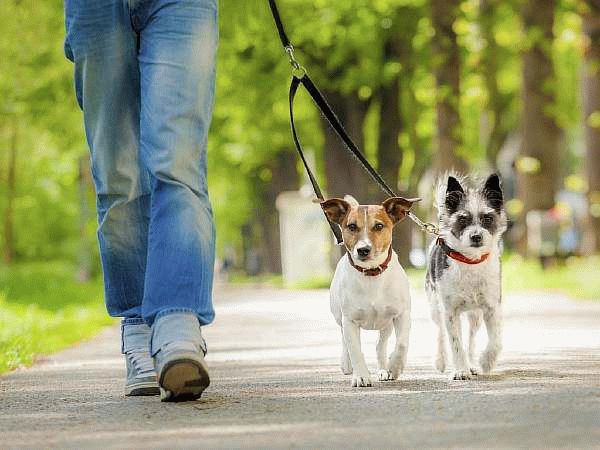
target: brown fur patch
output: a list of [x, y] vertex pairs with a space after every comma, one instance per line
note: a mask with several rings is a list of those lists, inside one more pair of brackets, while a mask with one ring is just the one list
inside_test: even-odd
[[[357, 208], [352, 207], [341, 223], [344, 241], [348, 249], [352, 250], [361, 237], [366, 226], [369, 239], [372, 244], [372, 251], [377, 254], [387, 251], [392, 239], [392, 231], [394, 224], [390, 217], [381, 205], [362, 205]], [[352, 230], [350, 225], [355, 225], [357, 230]]]

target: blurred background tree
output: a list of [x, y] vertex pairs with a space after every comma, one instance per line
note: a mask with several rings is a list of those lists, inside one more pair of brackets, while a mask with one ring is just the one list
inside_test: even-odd
[[[566, 189], [587, 201], [580, 235], [594, 229], [595, 240], [582, 238], [577, 252], [589, 253], [600, 248], [600, 6], [596, 0], [349, 0], [342, 2], [319, 0], [278, 0], [283, 19], [295, 45], [298, 59], [306, 66], [357, 143], [392, 186], [402, 194], [413, 196], [430, 192], [435, 172], [452, 168], [485, 172], [498, 169], [504, 177], [509, 211], [516, 226], [508, 239], [523, 242], [525, 215], [529, 210], [570, 207], [559, 197]], [[95, 217], [81, 116], [73, 94], [71, 65], [63, 56], [62, 43], [64, 31], [62, 3], [49, 1], [3, 0], [0, 50], [0, 244], [4, 262], [63, 259], [77, 261], [81, 279], [99, 269], [94, 241]], [[220, 1], [221, 34], [218, 62], [217, 97], [209, 145], [209, 182], [218, 230], [218, 254], [232, 258], [235, 266], [252, 274], [281, 272], [279, 226], [274, 200], [280, 192], [305, 185], [305, 176], [298, 164], [289, 131], [287, 97], [290, 69], [280, 46], [266, 0]], [[382, 196], [352, 159], [305, 95], [298, 99], [297, 120], [303, 142], [329, 195], [354, 194], [362, 203], [382, 200]], [[414, 227], [407, 222], [398, 227], [396, 241], [402, 262], [407, 263]]]

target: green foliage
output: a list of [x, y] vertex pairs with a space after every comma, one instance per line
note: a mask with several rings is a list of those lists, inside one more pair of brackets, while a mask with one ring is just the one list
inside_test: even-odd
[[75, 271], [73, 265], [58, 261], [50, 263], [36, 263], [20, 264], [10, 268], [0, 266], [0, 373], [32, 363], [36, 356], [57, 351], [83, 339], [93, 336], [100, 328], [114, 322], [106, 314], [102, 300], [102, 287], [99, 278], [87, 283], [76, 283], [73, 278]]
[[[7, 0], [2, 3], [0, 97], [0, 212], [5, 212], [8, 151], [17, 123], [17, 195], [15, 201], [15, 245], [18, 259], [75, 258], [79, 244], [77, 192], [78, 158], [86, 152], [81, 113], [74, 100], [72, 66], [63, 55], [64, 24], [62, 3], [27, 0]], [[375, 162], [378, 146], [379, 108], [378, 91], [397, 77], [401, 77], [401, 107], [408, 119], [398, 138], [404, 151], [399, 179], [403, 188], [414, 188], [435, 147], [436, 122], [435, 101], [437, 95], [432, 71], [431, 40], [433, 36], [428, 0], [349, 0], [341, 3], [322, 0], [279, 0], [282, 17], [296, 48], [296, 56], [323, 90], [358, 95], [370, 107], [364, 126], [366, 154]], [[220, 1], [220, 44], [218, 56], [217, 94], [209, 143], [209, 182], [218, 231], [218, 250], [232, 246], [240, 250], [246, 237], [240, 230], [266, 210], [259, 193], [271, 181], [270, 164], [278, 154], [292, 147], [288, 119], [287, 90], [291, 70], [281, 47], [266, 0]], [[508, 133], [519, 130], [521, 72], [520, 53], [532, 37], [522, 34], [518, 0], [488, 0], [494, 7], [489, 24], [480, 17], [479, 0], [463, 0], [455, 26], [462, 57], [460, 101], [462, 153], [476, 169], [484, 165], [489, 123], [501, 119]], [[558, 8], [554, 30], [557, 37], [551, 47], [556, 69], [556, 80], [549, 88], [557, 92], [557, 102], [552, 114], [566, 132], [570, 171], [580, 167], [580, 102], [578, 85], [582, 53], [581, 22], [576, 0], [563, 0]], [[308, 98], [300, 94], [296, 114], [303, 144], [314, 157], [319, 179], [325, 184], [323, 165], [323, 135], [318, 113]], [[499, 94], [507, 105], [499, 119], [490, 113], [490, 89], [484, 75], [486, 52], [494, 42], [495, 77]], [[392, 41], [401, 56], [386, 58], [384, 48]], [[87, 227], [88, 240], [93, 239], [95, 222], [92, 216]], [[484, 40], [489, 27], [493, 42]]]
[[[86, 151], [81, 115], [74, 98], [71, 64], [65, 58], [63, 52], [64, 25], [62, 4], [58, 2], [38, 2], [31, 0], [7, 0], [2, 2], [3, 19], [0, 28], [3, 37], [0, 41], [0, 60], [2, 64], [0, 75], [0, 212], [2, 217], [6, 206], [6, 183], [9, 149], [15, 131], [17, 146], [15, 217], [15, 244], [17, 256], [23, 259], [75, 256], [77, 244], [77, 158]], [[2, 231], [3, 221], [0, 221], [0, 235]]]

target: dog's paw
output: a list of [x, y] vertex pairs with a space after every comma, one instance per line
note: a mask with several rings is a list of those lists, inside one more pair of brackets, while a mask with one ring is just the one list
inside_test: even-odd
[[392, 375], [390, 371], [386, 369], [379, 369], [378, 372], [378, 380], [381, 381], [386, 381], [393, 380]]
[[361, 376], [355, 373], [352, 377], [352, 387], [368, 387], [372, 386], [372, 382], [369, 376]]
[[453, 374], [452, 376], [452, 380], [469, 380], [473, 379], [473, 376], [470, 370], [456, 370]]
[[391, 374], [391, 379], [394, 380], [398, 378], [403, 372], [405, 364], [403, 357], [393, 352], [389, 359], [388, 363], [388, 367]]
[[480, 373], [479, 372], [478, 369], [474, 367], [470, 367], [469, 372], [470, 370], [471, 375], [476, 376]]
[[498, 355], [498, 351], [494, 350], [487, 350], [482, 353], [480, 360], [480, 365], [482, 369], [483, 373], [489, 373], [495, 366]]

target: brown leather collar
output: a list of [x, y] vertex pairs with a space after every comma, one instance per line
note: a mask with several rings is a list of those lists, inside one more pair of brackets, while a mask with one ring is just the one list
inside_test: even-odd
[[384, 262], [378, 266], [374, 268], [369, 268], [369, 269], [361, 267], [356, 265], [352, 259], [349, 251], [347, 249], [347, 254], [349, 262], [353, 268], [362, 273], [366, 276], [377, 276], [383, 273], [387, 269], [392, 257], [393, 252], [392, 250], [392, 246], [390, 245], [387, 256]]
[[480, 258], [476, 259], [471, 259], [467, 257], [461, 253], [454, 250], [447, 245], [441, 237], [437, 239], [437, 245], [441, 246], [446, 255], [451, 258], [462, 263], [473, 265], [478, 264], [484, 261], [489, 257], [490, 253], [483, 254]]

